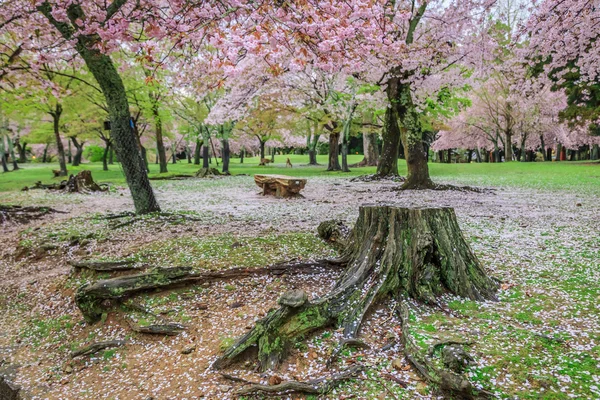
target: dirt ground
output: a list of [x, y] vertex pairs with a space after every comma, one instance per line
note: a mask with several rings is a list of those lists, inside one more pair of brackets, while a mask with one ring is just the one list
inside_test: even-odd
[[[393, 191], [397, 184], [390, 182], [367, 183], [328, 178], [311, 178], [300, 199], [279, 199], [261, 196], [251, 177], [229, 177], [221, 179], [156, 182], [155, 187], [160, 204], [165, 211], [190, 212], [201, 220], [175, 224], [136, 223], [101, 237], [61, 241], [45, 250], [39, 248], [53, 227], [90, 231], [104, 223], [90, 218], [95, 213], [116, 213], [133, 208], [126, 189], [107, 194], [85, 195], [35, 192], [15, 193], [10, 203], [48, 205], [66, 213], [52, 215], [26, 225], [5, 225], [0, 231], [0, 368], [10, 366], [16, 373], [14, 380], [32, 399], [232, 399], [241, 384], [226, 379], [210, 368], [222, 345], [243, 333], [273, 306], [282, 292], [292, 288], [304, 289], [314, 298], [326, 293], [335, 281], [338, 270], [316, 275], [301, 274], [248, 278], [188, 288], [144, 297], [154, 312], [180, 319], [188, 328], [176, 337], [163, 337], [133, 333], [125, 313], [115, 309], [100, 324], [86, 325], [73, 301], [74, 291], [83, 278], [75, 276], [67, 261], [99, 256], [125, 258], [148, 246], [213, 236], [252, 237], [300, 232], [314, 233], [320, 221], [337, 218], [352, 226], [362, 203], [383, 203], [404, 206], [453, 206], [466, 238], [490, 274], [505, 282], [498, 303], [482, 303], [481, 308], [500, 315], [498, 324], [536, 333], [567, 332], [570, 351], [588, 354], [600, 364], [597, 342], [599, 329], [598, 298], [579, 298], [580, 292], [566, 290], [559, 277], [585, 265], [585, 286], [600, 283], [599, 253], [600, 209], [596, 193], [545, 192], [522, 188], [499, 188], [483, 193], [451, 191]], [[381, 348], [399, 334], [392, 303], [386, 303], [377, 308], [365, 322], [360, 335], [372, 348], [345, 354], [332, 370], [341, 370], [360, 361], [372, 370], [355, 382], [343, 385], [329, 398], [436, 398], [407, 364], [397, 345], [383, 352]], [[320, 332], [295, 349], [280, 370], [265, 376], [251, 370], [249, 362], [235, 365], [225, 372], [254, 381], [266, 382], [274, 373], [283, 379], [305, 380], [328, 374], [323, 362], [341, 334], [332, 330]], [[510, 365], [497, 369], [493, 378], [481, 381], [493, 391], [519, 397], [524, 393], [561, 392], [576, 397], [596, 391], [597, 374], [579, 391], [577, 383], [561, 381], [562, 371], [536, 370], [538, 375], [547, 373], [549, 384], [536, 386], [535, 379], [511, 380]], [[504, 333], [466, 321], [436, 324], [437, 335], [450, 334], [473, 337], [479, 365], [496, 365], [500, 357], [490, 332], [501, 338]], [[109, 339], [127, 339], [125, 347], [71, 360], [68, 353], [74, 345]], [[548, 298], [533, 314], [540, 323], [514, 317], [522, 311], [527, 295]], [[407, 383], [406, 388], [379, 377], [382, 370]], [[516, 303], [511, 301], [516, 293], [526, 293]], [[394, 359], [401, 359], [402, 366], [391, 367]], [[34, 243], [24, 251], [24, 240]], [[513, 345], [526, 347], [528, 339]], [[568, 308], [577, 302], [579, 308]], [[283, 398], [303, 398], [296, 395]]]

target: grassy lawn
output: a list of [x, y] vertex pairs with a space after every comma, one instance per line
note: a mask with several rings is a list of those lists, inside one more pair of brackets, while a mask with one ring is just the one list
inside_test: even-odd
[[[584, 190], [600, 184], [600, 163], [578, 162], [546, 162], [526, 163], [512, 162], [496, 164], [444, 164], [430, 163], [429, 168], [434, 179], [462, 184], [503, 187], [523, 187], [553, 190], [562, 188]], [[257, 157], [245, 159], [242, 165], [239, 159], [232, 159], [230, 169], [232, 174], [243, 174], [252, 175], [260, 173], [281, 174], [306, 177], [321, 176], [347, 177], [375, 173], [375, 167], [355, 168], [349, 173], [326, 172], [327, 155], [318, 156], [319, 166], [307, 166], [307, 155], [289, 155], [294, 168], [285, 168], [285, 161], [288, 156], [278, 155], [275, 160], [275, 164], [259, 168]], [[22, 165], [23, 170], [0, 174], [0, 191], [16, 191], [40, 181], [47, 183], [57, 182], [62, 178], [52, 178], [51, 169], [58, 169], [58, 164], [46, 164], [37, 163]], [[92, 170], [95, 180], [101, 183], [124, 184], [124, 177], [119, 164], [109, 165], [109, 171], [102, 171], [102, 163], [86, 163], [78, 167], [69, 167], [69, 173], [75, 173], [84, 169]], [[198, 170], [198, 165], [190, 164], [185, 161], [168, 165], [169, 173], [164, 175], [193, 174]], [[158, 165], [150, 164], [151, 177], [159, 176]], [[349, 155], [350, 164], [361, 161], [363, 155]], [[406, 174], [406, 165], [404, 160], [399, 160], [400, 174]]]

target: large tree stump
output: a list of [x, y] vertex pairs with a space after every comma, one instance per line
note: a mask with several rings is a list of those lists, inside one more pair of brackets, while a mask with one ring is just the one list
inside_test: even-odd
[[317, 329], [329, 326], [342, 327], [346, 339], [356, 337], [365, 313], [376, 301], [387, 296], [406, 296], [428, 304], [437, 304], [439, 295], [446, 292], [474, 300], [495, 299], [496, 284], [490, 279], [464, 239], [457, 222], [454, 210], [450, 208], [403, 208], [391, 206], [364, 205], [360, 209], [359, 216], [342, 257], [347, 263], [347, 268], [328, 295], [309, 301], [306, 296], [295, 293], [287, 293], [279, 300], [280, 308], [272, 310], [245, 335], [239, 339], [212, 365], [216, 368], [222, 368], [233, 362], [242, 352], [257, 345], [259, 364], [262, 370], [275, 368], [285, 355], [287, 350], [295, 340]]

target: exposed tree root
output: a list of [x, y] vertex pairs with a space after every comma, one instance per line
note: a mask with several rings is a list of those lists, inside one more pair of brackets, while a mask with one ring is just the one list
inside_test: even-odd
[[16, 205], [0, 205], [0, 224], [3, 224], [11, 222], [18, 224], [25, 224], [31, 222], [31, 221], [40, 219], [46, 215], [52, 213], [65, 213], [48, 207], [20, 206]]
[[303, 382], [297, 381], [288, 381], [275, 385], [271, 385], [253, 384], [247, 387], [241, 389], [236, 392], [237, 395], [247, 395], [260, 393], [274, 395], [281, 395], [291, 393], [321, 394], [325, 394], [329, 392], [344, 381], [357, 377], [359, 373], [364, 370], [364, 366], [356, 365], [340, 373], [334, 374], [330, 377], [324, 377]]
[[416, 184], [410, 183], [407, 180], [404, 184], [399, 187], [392, 189], [397, 191], [412, 190], [426, 190], [449, 191], [456, 191], [468, 193], [470, 192], [479, 193], [494, 193], [493, 189], [486, 188], [482, 188], [467, 186], [458, 186], [447, 184], [437, 184], [430, 181], [427, 183], [420, 183]]
[[313, 262], [288, 264], [284, 263], [262, 268], [237, 268], [221, 271], [213, 271], [194, 273], [191, 267], [161, 268], [154, 268], [148, 272], [97, 281], [96, 283], [84, 285], [77, 290], [75, 297], [75, 301], [87, 322], [92, 323], [98, 321], [105, 310], [104, 302], [108, 300], [121, 301], [140, 292], [151, 290], [166, 290], [174, 287], [226, 279], [233, 279], [245, 277], [271, 274], [278, 275], [291, 272], [298, 273], [317, 273], [323, 271], [323, 268], [343, 266], [343, 262], [332, 260], [324, 260]]
[[77, 271], [81, 269], [85, 269], [92, 270], [98, 272], [111, 272], [129, 270], [135, 269], [139, 268], [135, 266], [136, 261], [132, 260], [107, 261], [80, 260], [82, 261], [69, 261], [68, 263]]
[[178, 175], [164, 176], [159, 176], [149, 177], [149, 180], [183, 180], [196, 177], [194, 175], [180, 174], [176, 174]]
[[403, 182], [407, 179], [398, 175], [386, 175], [384, 176], [376, 174], [370, 175], [362, 175], [351, 179], [350, 181], [355, 182], [373, 182], [384, 181], [399, 182]]
[[107, 348], [111, 348], [118, 347], [125, 345], [127, 341], [121, 340], [114, 340], [110, 341], [97, 342], [90, 345], [85, 346], [73, 351], [71, 354], [71, 358], [75, 358], [79, 356], [87, 355], [91, 355], [96, 353]]
[[[401, 339], [404, 346], [404, 352], [407, 359], [427, 381], [444, 392], [451, 393], [465, 399], [490, 398], [490, 393], [486, 391], [477, 389], [473, 386], [467, 378], [462, 375], [460, 368], [454, 368], [454, 370], [441, 364], [448, 364], [448, 362], [436, 362], [433, 357], [426, 353], [417, 343], [410, 331], [409, 322], [410, 311], [407, 305], [404, 303], [400, 305], [399, 313], [402, 325], [402, 332]], [[462, 364], [462, 361], [456, 361], [457, 364]]]
[[362, 206], [342, 259], [348, 261], [348, 266], [328, 295], [310, 301], [305, 293], [293, 291], [285, 293], [279, 300], [280, 308], [272, 310], [249, 331], [224, 352], [213, 364], [213, 368], [223, 368], [232, 363], [248, 349], [257, 346], [259, 366], [264, 370], [276, 368], [292, 344], [300, 337], [304, 337], [312, 331], [334, 325], [343, 329], [344, 339], [355, 338], [365, 315], [369, 308], [379, 300], [390, 295], [405, 295], [416, 300], [433, 305], [438, 303], [437, 296], [447, 292], [474, 300], [495, 299], [496, 284], [489, 278], [463, 238], [453, 210], [449, 208], [403, 208], [388, 206]]
[[216, 168], [201, 168], [200, 170], [196, 172], [195, 177], [200, 178], [204, 178], [217, 176], [230, 175], [229, 173], [222, 173]]
[[364, 342], [358, 339], [354, 338], [349, 338], [341, 341], [329, 358], [326, 363], [326, 366], [329, 367], [335, 362], [338, 356], [345, 347], [352, 347], [357, 348], [370, 349], [370, 346]]
[[346, 248], [348, 243], [347, 244], [348, 237], [350, 233], [350, 229], [340, 220], [328, 220], [320, 223], [317, 229], [319, 237], [326, 242], [329, 243], [338, 250], [342, 250]]
[[166, 222], [175, 224], [179, 224], [185, 222], [198, 222], [203, 220], [201, 218], [197, 218], [187, 214], [163, 212], [145, 214], [142, 216], [137, 216], [132, 213], [125, 213], [107, 216], [103, 218], [112, 221], [123, 218], [130, 218], [128, 220], [111, 224], [110, 229], [116, 229], [135, 224], [135, 223], [148, 221], [155, 222]]
[[163, 324], [154, 324], [143, 326], [132, 326], [132, 329], [136, 332], [150, 334], [155, 334], [171, 336], [176, 336], [187, 328], [183, 325], [176, 323], [165, 323]]

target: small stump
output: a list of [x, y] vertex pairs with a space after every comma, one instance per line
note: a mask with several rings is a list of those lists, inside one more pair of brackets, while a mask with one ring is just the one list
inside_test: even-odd
[[291, 197], [299, 194], [300, 191], [305, 187], [307, 180], [305, 179], [282, 175], [255, 175], [254, 178], [257, 185], [263, 189], [262, 195], [274, 195], [277, 197]]

